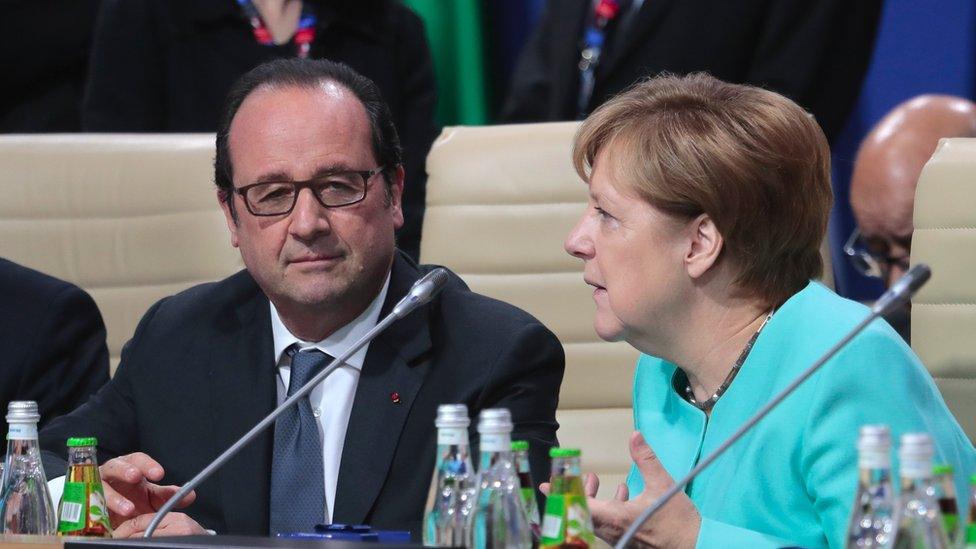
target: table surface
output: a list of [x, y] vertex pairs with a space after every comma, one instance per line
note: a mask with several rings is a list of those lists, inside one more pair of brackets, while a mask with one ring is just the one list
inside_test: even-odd
[[[113, 549], [128, 548], [151, 548], [198, 549], [220, 547], [247, 549], [259, 547], [313, 549], [317, 548], [338, 549], [362, 549], [365, 543], [334, 540], [231, 536], [198, 536], [120, 539], [37, 537], [38, 536], [10, 536], [0, 535], [0, 544], [6, 549], [90, 549], [101, 547]], [[367, 543], [371, 547], [381, 547], [385, 549], [414, 549], [422, 546], [418, 544], [389, 544]]]

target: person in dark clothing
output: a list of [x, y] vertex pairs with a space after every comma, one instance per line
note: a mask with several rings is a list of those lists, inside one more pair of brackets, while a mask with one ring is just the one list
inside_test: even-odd
[[[405, 227], [398, 232], [398, 246], [414, 258], [418, 256], [425, 195], [424, 159], [438, 131], [434, 121], [436, 90], [432, 62], [422, 21], [410, 10], [393, 0], [371, 0], [352, 2], [317, 0], [287, 0], [275, 2], [220, 0], [108, 0], [103, 2], [94, 38], [91, 72], [83, 108], [83, 130], [99, 132], [211, 132], [216, 130], [220, 110], [231, 84], [249, 70], [271, 59], [304, 56], [343, 62], [375, 82], [389, 105], [404, 149], [407, 178], [404, 193]], [[258, 43], [262, 31], [269, 44]], [[312, 39], [303, 53], [303, 39]]]
[[[642, 79], [663, 72], [679, 74], [706, 72], [724, 81], [762, 86], [790, 97], [814, 115], [830, 141], [840, 133], [858, 94], [871, 56], [881, 10], [881, 1], [810, 0], [742, 0], [731, 2], [720, 0], [550, 0], [539, 24], [521, 54], [502, 113], [505, 122], [530, 122], [580, 119], [613, 96]], [[584, 68], [592, 71], [592, 86], [586, 89]]]
[[88, 60], [99, 0], [47, 0], [41, 3], [34, 0], [7, 0], [2, 5], [3, 15], [0, 19], [0, 48], [2, 52], [5, 85], [0, 90], [0, 133], [78, 132], [81, 127], [81, 103], [88, 67]]
[[56, 417], [66, 414], [84, 402], [109, 380], [109, 365], [105, 327], [97, 307], [89, 295], [74, 285], [4, 259], [0, 258], [0, 357], [0, 408], [5, 413], [10, 400], [33, 400], [38, 402], [42, 426]]

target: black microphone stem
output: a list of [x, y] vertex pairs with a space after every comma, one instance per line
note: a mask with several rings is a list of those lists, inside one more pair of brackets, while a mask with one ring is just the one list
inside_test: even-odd
[[870, 314], [859, 323], [812, 365], [758, 411], [744, 424], [710, 454], [702, 460], [684, 477], [662, 495], [633, 522], [614, 547], [614, 549], [624, 549], [643, 524], [700, 473], [719, 457], [796, 389], [873, 321], [910, 297], [912, 293], [927, 281], [930, 275], [930, 271], [927, 265], [919, 264], [912, 269], [885, 294], [871, 310]]

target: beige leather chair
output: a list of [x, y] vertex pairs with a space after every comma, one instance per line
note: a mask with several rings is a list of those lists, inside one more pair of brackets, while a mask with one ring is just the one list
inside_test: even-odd
[[912, 346], [934, 377], [949, 407], [970, 438], [976, 441], [976, 139], [942, 139], [920, 176], [916, 192], [911, 263], [926, 262], [932, 269], [932, 278], [913, 299], [912, 318]]
[[0, 136], [0, 241], [0, 256], [77, 284], [92, 294], [105, 319], [113, 373], [123, 345], [131, 336], [138, 321], [153, 302], [197, 283], [223, 278], [243, 267], [238, 251], [231, 247], [224, 219], [216, 201], [212, 173], [214, 135], [103, 135]]
[[421, 247], [421, 262], [447, 265], [463, 277], [474, 290], [514, 304], [536, 316], [560, 338], [566, 351], [567, 365], [558, 414], [560, 444], [583, 449], [584, 469], [600, 473], [602, 494], [612, 494], [618, 482], [622, 482], [630, 464], [626, 445], [632, 428], [631, 383], [637, 352], [626, 344], [601, 342], [592, 329], [593, 307], [590, 288], [582, 281], [582, 262], [563, 252], [563, 240], [584, 209], [588, 189], [571, 168], [570, 150], [577, 123], [446, 128], [428, 155], [427, 205]]

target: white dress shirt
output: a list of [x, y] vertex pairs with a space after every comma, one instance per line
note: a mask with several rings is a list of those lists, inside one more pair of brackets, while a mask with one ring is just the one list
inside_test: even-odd
[[[331, 524], [341, 458], [347, 426], [354, 400], [360, 374], [368, 348], [368, 343], [348, 359], [345, 364], [337, 369], [309, 394], [310, 403], [318, 424], [320, 438], [323, 444], [323, 467], [325, 486], [325, 520]], [[276, 308], [271, 304], [271, 320], [275, 355], [278, 368], [277, 398], [279, 405], [286, 398], [290, 377], [291, 358], [285, 351], [295, 343], [302, 349], [317, 349], [335, 358], [345, 352], [360, 338], [376, 325], [388, 290], [390, 278], [387, 274], [387, 279], [378, 295], [361, 315], [323, 340], [315, 343], [303, 341], [290, 333], [281, 320]]]

